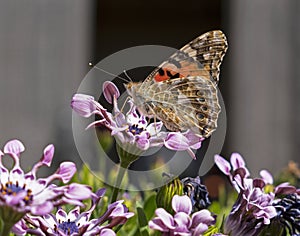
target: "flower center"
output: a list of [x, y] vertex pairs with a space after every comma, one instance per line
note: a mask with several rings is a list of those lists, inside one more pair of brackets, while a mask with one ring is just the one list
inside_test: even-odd
[[65, 234], [70, 235], [74, 233], [78, 233], [79, 231], [78, 227], [74, 221], [68, 221], [70, 220], [63, 222], [58, 224], [58, 228], [64, 232]]
[[23, 201], [27, 204], [29, 204], [32, 200], [33, 199], [32, 192], [30, 189], [26, 190], [26, 184], [25, 184], [21, 187], [19, 184], [17, 180], [15, 184], [14, 183], [10, 181], [5, 184], [1, 184], [1, 190], [0, 190], [2, 195], [11, 195], [15, 196], [16, 195], [20, 192], [23, 191], [27, 191], [27, 195], [23, 198]]
[[132, 133], [133, 135], [137, 135], [141, 133], [143, 130], [144, 132], [144, 128], [139, 128], [137, 124], [132, 124], [134, 125], [129, 126], [128, 131]]

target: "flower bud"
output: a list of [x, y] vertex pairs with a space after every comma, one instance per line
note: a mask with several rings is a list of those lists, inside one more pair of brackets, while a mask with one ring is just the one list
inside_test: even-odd
[[173, 212], [172, 205], [171, 206], [172, 199], [174, 195], [182, 195], [183, 193], [183, 186], [179, 178], [176, 178], [167, 184], [161, 187], [157, 194], [156, 199], [157, 207], [159, 208], [163, 208], [170, 213]]

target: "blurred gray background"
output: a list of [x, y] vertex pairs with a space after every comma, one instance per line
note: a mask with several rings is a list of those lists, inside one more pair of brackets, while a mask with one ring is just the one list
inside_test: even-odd
[[55, 143], [57, 163], [63, 160], [74, 160], [80, 162], [72, 136], [70, 100], [85, 75], [89, 70], [88, 61], [96, 62], [112, 53], [128, 47], [147, 44], [158, 44], [178, 48], [204, 32], [215, 29], [222, 29], [228, 37], [229, 49], [221, 69], [220, 88], [224, 97], [228, 120], [228, 127], [226, 139], [222, 154], [228, 156], [233, 152], [239, 152], [246, 158], [249, 168], [256, 174], [261, 168], [266, 168], [276, 173], [291, 160], [299, 161], [300, 140], [299, 136], [300, 126], [300, 61], [299, 57], [300, 47], [300, 2], [296, 0], [231, 0], [223, 1], [219, 0], [203, 1], [189, 0], [180, 2], [154, 0], [150, 2], [133, 0], [116, 2], [107, 0], [100, 1], [84, 0], [0, 0], [0, 143], [1, 149], [6, 141], [15, 138], [22, 140], [27, 148], [21, 160], [28, 167], [41, 156], [43, 148], [49, 143]]

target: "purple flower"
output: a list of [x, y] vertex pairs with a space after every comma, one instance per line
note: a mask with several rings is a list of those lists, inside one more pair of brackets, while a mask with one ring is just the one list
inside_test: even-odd
[[231, 165], [222, 157], [218, 155], [215, 156], [215, 162], [221, 171], [228, 176], [232, 184], [239, 194], [231, 212], [225, 221], [225, 232], [234, 235], [257, 235], [262, 230], [265, 225], [269, 225], [272, 218], [276, 216], [276, 210], [272, 204], [276, 195], [272, 192], [266, 193], [264, 187], [268, 184], [273, 183], [273, 179], [270, 173], [266, 171], [261, 171], [261, 178], [252, 179], [242, 157], [239, 154], [235, 153], [231, 157]]
[[100, 200], [104, 196], [105, 190], [100, 188], [92, 198], [92, 203], [90, 208], [86, 211], [80, 213], [80, 208], [76, 207], [67, 214], [61, 207], [55, 214], [47, 214], [43, 216], [35, 216], [27, 215], [24, 219], [14, 226], [13, 232], [23, 236], [27, 233], [34, 235], [46, 236], [47, 235], [67, 236], [80, 235], [84, 236], [95, 235], [99, 235], [103, 236], [110, 235], [116, 235], [112, 228], [118, 225], [126, 223], [127, 219], [133, 216], [134, 214], [128, 211], [128, 209], [123, 205], [122, 200], [109, 205], [107, 211], [100, 217], [96, 219], [90, 219], [92, 214]]
[[157, 216], [149, 222], [149, 228], [163, 232], [162, 236], [163, 235], [171, 235], [169, 236], [178, 235], [185, 235], [198, 236], [203, 234], [208, 228], [208, 226], [213, 225], [215, 221], [214, 217], [212, 217], [210, 212], [205, 209], [194, 213], [190, 216], [192, 209], [192, 205], [191, 201], [188, 196], [181, 196], [175, 195], [172, 200], [172, 207], [175, 213], [173, 216], [164, 209], [159, 207], [155, 212]]
[[103, 86], [103, 90], [104, 96], [108, 102], [113, 104], [113, 114], [109, 112], [98, 103], [94, 99], [92, 96], [81, 94], [75, 94], [72, 99], [71, 106], [75, 112], [84, 117], [89, 117], [92, 115], [96, 114], [100, 116], [100, 120], [91, 123], [87, 128], [94, 126], [104, 126], [110, 130], [112, 135], [121, 143], [122, 149], [127, 145], [138, 147], [138, 150], [143, 151], [148, 149], [151, 147], [159, 147], [163, 145], [169, 149], [177, 151], [188, 151], [191, 156], [195, 159], [195, 156], [191, 149], [197, 149], [201, 147], [201, 142], [204, 140], [192, 132], [188, 130], [185, 132], [167, 132], [161, 131], [163, 124], [162, 122], [156, 122], [150, 123], [149, 118], [148, 121], [144, 115], [139, 115], [134, 105], [131, 100], [128, 101], [130, 108], [126, 114], [118, 108], [117, 99], [120, 95], [118, 88], [111, 82], [106, 81]]
[[[63, 204], [73, 202], [82, 206], [81, 200], [91, 196], [92, 193], [88, 187], [81, 185], [74, 185], [59, 187], [50, 183], [54, 180], [60, 180], [66, 183], [70, 180], [76, 171], [75, 163], [69, 162], [63, 162], [55, 173], [45, 178], [37, 178], [36, 173], [39, 168], [43, 166], [50, 166], [54, 155], [54, 145], [49, 145], [44, 149], [44, 153], [40, 161], [36, 163], [28, 173], [24, 173], [20, 166], [20, 155], [25, 149], [24, 145], [18, 140], [11, 140], [4, 146], [4, 150], [0, 152], [0, 180], [1, 184], [0, 201], [0, 216], [6, 223], [11, 224], [15, 223], [27, 213], [30, 213], [36, 215], [43, 215], [51, 212], [54, 207]], [[6, 153], [14, 162], [12, 169], [8, 170], [2, 163], [2, 158]], [[84, 193], [83, 195], [75, 194], [72, 188]]]

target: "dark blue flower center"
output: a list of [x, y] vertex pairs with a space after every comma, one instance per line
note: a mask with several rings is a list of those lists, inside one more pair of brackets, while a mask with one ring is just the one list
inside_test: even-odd
[[138, 127], [138, 125], [136, 124], [132, 124], [134, 125], [129, 126], [128, 131], [132, 133], [133, 135], [137, 135], [141, 133], [143, 130], [144, 132], [144, 128]]
[[16, 195], [20, 192], [22, 191], [26, 191], [27, 193], [23, 200], [26, 204], [29, 204], [32, 200], [33, 199], [32, 192], [30, 189], [26, 190], [26, 184], [25, 184], [21, 187], [19, 184], [17, 180], [15, 184], [10, 181], [5, 184], [1, 184], [1, 190], [0, 190], [2, 195]]
[[64, 232], [65, 234], [70, 235], [74, 233], [78, 233], [79, 231], [78, 227], [74, 221], [66, 221], [58, 224], [58, 228]]

